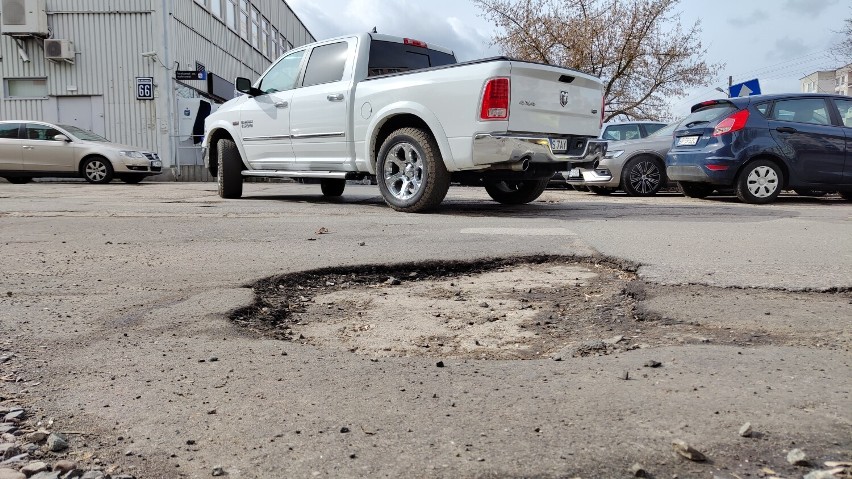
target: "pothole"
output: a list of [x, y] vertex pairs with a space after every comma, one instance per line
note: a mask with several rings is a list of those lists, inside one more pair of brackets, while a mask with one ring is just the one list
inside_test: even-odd
[[600, 355], [662, 345], [704, 344], [755, 345], [815, 345], [849, 349], [850, 292], [820, 293], [716, 288], [698, 285], [664, 286], [647, 284], [635, 277], [636, 265], [607, 258], [585, 258], [554, 256], [536, 256], [468, 262], [446, 262], [330, 268], [266, 278], [253, 285], [257, 297], [254, 305], [234, 312], [230, 319], [266, 338], [273, 338], [374, 356], [430, 356], [443, 358], [516, 359]]

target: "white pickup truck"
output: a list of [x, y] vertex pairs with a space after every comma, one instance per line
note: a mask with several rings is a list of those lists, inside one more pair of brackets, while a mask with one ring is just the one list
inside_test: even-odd
[[212, 175], [217, 175], [219, 195], [225, 198], [241, 198], [244, 177], [319, 178], [323, 195], [342, 196], [347, 180], [374, 177], [387, 204], [398, 211], [417, 212], [433, 209], [443, 201], [451, 181], [484, 187], [493, 200], [506, 204], [523, 204], [538, 198], [555, 172], [583, 165], [593, 165], [606, 152], [606, 142], [597, 139], [602, 117], [602, 84], [598, 78], [574, 70], [498, 57], [457, 64], [452, 51], [420, 41], [371, 33], [336, 38], [293, 49], [276, 61], [254, 84], [246, 78], [236, 78], [236, 88], [244, 94], [227, 102], [205, 120], [204, 159]]

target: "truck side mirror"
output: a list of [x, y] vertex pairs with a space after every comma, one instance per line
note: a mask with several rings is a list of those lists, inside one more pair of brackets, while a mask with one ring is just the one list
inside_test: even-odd
[[235, 81], [235, 86], [237, 91], [244, 93], [252, 97], [263, 95], [264, 93], [263, 91], [254, 87], [249, 79], [241, 77], [237, 77]]

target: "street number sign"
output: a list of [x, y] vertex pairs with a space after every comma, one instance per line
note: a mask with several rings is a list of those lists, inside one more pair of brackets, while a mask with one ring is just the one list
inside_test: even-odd
[[154, 84], [153, 77], [136, 77], [136, 100], [154, 100]]

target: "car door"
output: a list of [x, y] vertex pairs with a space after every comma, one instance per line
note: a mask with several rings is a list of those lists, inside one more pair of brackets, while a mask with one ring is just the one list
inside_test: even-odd
[[301, 87], [293, 92], [290, 124], [296, 167], [300, 169], [321, 168], [325, 165], [340, 164], [350, 157], [350, 146], [347, 132], [349, 107], [356, 40], [354, 38], [314, 47], [309, 54]]
[[0, 123], [0, 172], [7, 171], [22, 171], [22, 148], [23, 144], [19, 137], [20, 123]]
[[66, 173], [76, 172], [77, 166], [75, 161], [74, 148], [71, 143], [53, 138], [57, 135], [65, 135], [61, 131], [50, 125], [38, 123], [26, 123], [23, 132], [22, 162], [25, 169], [31, 171]]
[[842, 100], [836, 99], [834, 101], [839, 111], [842, 126], [846, 139], [846, 148], [845, 163], [843, 177], [843, 183], [848, 184], [852, 184], [852, 100]]
[[245, 101], [241, 107], [239, 131], [248, 162], [252, 169], [265, 170], [292, 169], [293, 153], [290, 132], [290, 105], [294, 89], [299, 79], [305, 50], [298, 50], [283, 57], [269, 69], [256, 86], [263, 93]]
[[771, 135], [779, 145], [781, 153], [786, 156], [794, 183], [833, 184], [842, 183], [846, 152], [846, 137], [841, 127], [832, 124], [830, 105], [822, 98], [796, 98], [775, 101], [768, 123]]

